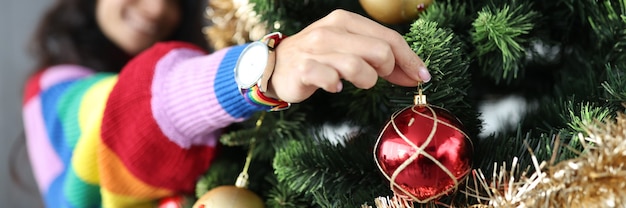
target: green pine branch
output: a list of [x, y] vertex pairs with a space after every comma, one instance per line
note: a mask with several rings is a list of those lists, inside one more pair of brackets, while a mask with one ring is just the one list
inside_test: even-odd
[[539, 16], [538, 12], [531, 10], [531, 3], [524, 3], [516, 4], [512, 1], [513, 5], [507, 5], [500, 7], [493, 5], [489, 5], [485, 7], [478, 13], [478, 17], [473, 21], [473, 29], [471, 34], [472, 40], [476, 50], [475, 55], [482, 70], [483, 74], [490, 76], [497, 82], [504, 80], [509, 83], [523, 73], [525, 55], [525, 49], [529, 40], [524, 35], [529, 34], [534, 27], [535, 23]]
[[606, 93], [603, 97], [606, 100], [612, 103], [612, 106], [616, 107], [623, 105], [626, 100], [626, 80], [624, 72], [626, 68], [617, 66], [606, 66], [607, 73], [607, 77], [605, 81], [601, 84]]
[[[314, 200], [314, 204], [320, 205], [326, 203], [323, 199], [332, 199], [347, 207], [354, 207], [366, 201], [371, 200], [379, 194], [387, 192], [387, 188], [375, 165], [371, 150], [374, 142], [371, 136], [363, 134], [354, 138], [350, 138], [347, 145], [335, 144], [322, 137], [290, 141], [288, 145], [278, 151], [273, 163], [274, 169], [279, 183], [284, 184], [296, 193], [303, 193], [305, 197]], [[349, 201], [339, 201], [344, 195], [349, 195]]]
[[[544, 98], [543, 103], [539, 108], [529, 113], [524, 118], [518, 125], [514, 127], [514, 131], [504, 132], [490, 136], [482, 140], [476, 152], [477, 154], [474, 160], [477, 164], [476, 168], [489, 171], [493, 170], [493, 163], [510, 162], [516, 156], [519, 160], [521, 165], [526, 166], [532, 165], [531, 155], [536, 156], [539, 161], [549, 161], [553, 160], [556, 162], [572, 158], [578, 156], [578, 151], [582, 150], [579, 140], [578, 134], [584, 132], [584, 125], [612, 117], [615, 110], [597, 103], [582, 101], [571, 96], [566, 98]], [[559, 151], [554, 152], [553, 148], [559, 148]], [[531, 147], [532, 153], [528, 151], [527, 147]], [[557, 138], [561, 146], [556, 145]]]
[[603, 0], [605, 1], [596, 2], [594, 6], [589, 5], [586, 7], [588, 16], [586, 16], [597, 41], [596, 45], [598, 49], [606, 54], [605, 62], [619, 62], [624, 63], [626, 56], [626, 1], [624, 0], [613, 1], [609, 0]]
[[470, 7], [466, 4], [468, 3], [449, 0], [438, 0], [440, 1], [435, 1], [421, 14], [419, 18], [425, 20], [438, 23], [439, 27], [444, 28], [449, 28], [456, 34], [463, 34], [463, 36], [468, 33], [472, 25], [472, 20], [476, 14], [471, 13]]
[[254, 9], [260, 16], [262, 21], [268, 22], [271, 30], [279, 31], [287, 35], [291, 35], [296, 33], [313, 22], [323, 17], [336, 9], [343, 9], [362, 14], [365, 13], [357, 0], [344, 0], [340, 1], [332, 0], [291, 0], [287, 1], [279, 0], [252, 0], [249, 2], [254, 4]]
[[287, 184], [275, 182], [274, 181], [273, 186], [268, 195], [266, 202], [269, 208], [307, 208], [312, 206], [310, 199], [305, 197], [302, 193], [295, 192], [287, 186]]
[[593, 123], [602, 121], [613, 116], [612, 114], [614, 111], [609, 108], [598, 106], [596, 106], [592, 103], [581, 103], [575, 106], [570, 101], [569, 106], [570, 109], [569, 114], [562, 114], [564, 120], [569, 121], [567, 124], [569, 129], [572, 135], [576, 133], [582, 132], [586, 132], [586, 126]]
[[[462, 121], [469, 132], [465, 132], [471, 135], [477, 135], [480, 128], [481, 123], [478, 119], [476, 104], [468, 94], [471, 86], [471, 75], [468, 70], [469, 64], [468, 57], [462, 43], [450, 29], [439, 28], [438, 23], [421, 19], [419, 19], [412, 24], [410, 31], [405, 36], [406, 41], [410, 45], [414, 52], [422, 58], [430, 71], [432, 76], [431, 81], [423, 86], [429, 103], [449, 110]], [[398, 106], [406, 106], [412, 104], [412, 97], [406, 96], [406, 93], [398, 93], [396, 97], [393, 97], [393, 101], [404, 101]], [[402, 91], [415, 93], [416, 89], [397, 88]]]
[[212, 162], [209, 170], [200, 178], [196, 184], [196, 188], [195, 193], [197, 198], [199, 198], [209, 190], [219, 186], [226, 185], [234, 185], [238, 175], [242, 170], [244, 165], [246, 153], [242, 148], [238, 147], [221, 147], [220, 153], [216, 159]]

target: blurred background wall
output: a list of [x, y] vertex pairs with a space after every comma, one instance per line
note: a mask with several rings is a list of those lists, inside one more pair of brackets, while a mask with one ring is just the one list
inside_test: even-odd
[[[45, 8], [53, 3], [53, 0], [1, 0], [0, 5], [0, 131], [0, 207], [43, 207], [29, 167], [24, 143], [22, 133], [21, 106], [21, 91], [23, 82], [33, 66], [33, 61], [26, 50], [27, 44], [35, 27]], [[16, 174], [12, 177], [11, 171]]]

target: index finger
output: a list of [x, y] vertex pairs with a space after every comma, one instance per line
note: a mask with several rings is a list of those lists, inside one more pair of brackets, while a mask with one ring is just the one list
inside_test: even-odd
[[430, 80], [430, 76], [423, 61], [413, 52], [402, 36], [397, 32], [382, 25], [374, 21], [354, 13], [349, 12], [342, 10], [336, 10], [320, 21], [319, 24], [324, 24], [341, 25], [347, 32], [377, 38], [386, 42], [390, 45], [397, 66], [403, 70], [406, 74], [417, 81], [422, 81], [426, 82]]

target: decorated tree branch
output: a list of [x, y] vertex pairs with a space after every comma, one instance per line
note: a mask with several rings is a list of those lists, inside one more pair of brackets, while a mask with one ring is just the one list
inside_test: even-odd
[[[260, 38], [258, 34], [276, 31], [292, 34], [336, 9], [345, 9], [372, 18], [401, 33], [414, 52], [423, 59], [433, 76], [433, 80], [414, 89], [396, 86], [381, 79], [373, 89], [361, 90], [345, 82], [342, 93], [332, 94], [319, 91], [308, 100], [285, 111], [260, 114], [247, 121], [229, 127], [221, 139], [221, 153], [204, 177], [198, 181], [195, 206], [216, 207], [201, 197], [219, 187], [234, 185], [245, 165], [248, 176], [246, 189], [260, 197], [264, 207], [415, 207], [419, 206], [496, 207], [555, 205], [624, 205], [625, 172], [623, 103], [626, 99], [626, 81], [623, 77], [626, 64], [626, 0], [563, 0], [545, 1], [523, 0], [412, 0], [390, 1], [377, 0], [345, 1], [323, 0], [293, 1], [265, 0], [235, 1], [210, 1], [208, 35], [215, 49]], [[504, 126], [497, 132], [481, 136], [483, 122], [480, 107], [482, 102], [509, 95], [521, 96], [530, 107], [514, 125]], [[234, 201], [252, 199], [244, 196]]]

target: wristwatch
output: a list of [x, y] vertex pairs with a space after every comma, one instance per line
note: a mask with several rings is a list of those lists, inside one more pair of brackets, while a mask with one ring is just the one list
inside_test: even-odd
[[268, 86], [268, 82], [273, 73], [276, 59], [275, 48], [286, 37], [279, 32], [274, 32], [265, 36], [259, 41], [251, 42], [241, 53], [234, 69], [234, 76], [240, 92], [244, 96], [252, 89], [260, 91], [261, 97], [270, 103], [280, 103], [281, 108], [277, 110], [283, 110], [282, 106], [289, 106], [288, 103], [278, 100], [267, 100], [272, 98], [262, 96], [262, 93], [267, 92]]
[[284, 37], [280, 32], [274, 32], [265, 36], [259, 41], [254, 42], [248, 45], [242, 52], [234, 69], [235, 79], [240, 89], [248, 89], [257, 84], [261, 92], [266, 92], [269, 79], [273, 72], [276, 58], [276, 54], [274, 52], [275, 47], [277, 46]]

